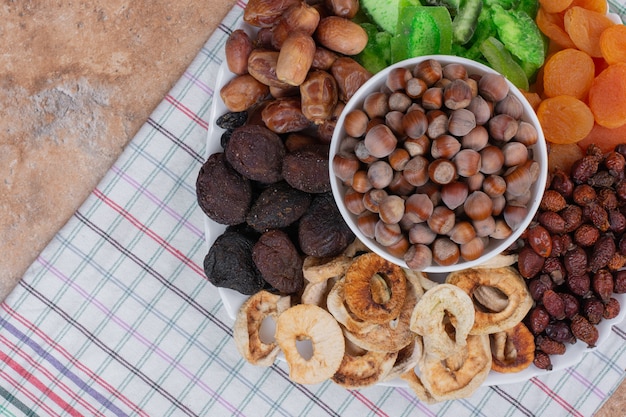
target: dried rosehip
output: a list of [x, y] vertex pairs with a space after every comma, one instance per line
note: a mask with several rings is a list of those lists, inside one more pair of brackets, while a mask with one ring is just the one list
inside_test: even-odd
[[538, 349], [549, 355], [561, 355], [565, 353], [566, 347], [564, 343], [554, 340], [549, 337], [540, 335], [536, 337], [535, 342]]
[[612, 319], [618, 316], [621, 308], [620, 304], [618, 300], [614, 298], [610, 298], [608, 302], [606, 304], [604, 309], [603, 318], [606, 319]]
[[544, 192], [544, 194], [540, 203], [540, 209], [544, 211], [548, 211], [557, 212], [563, 209], [566, 205], [566, 200], [558, 191], [549, 189]]
[[565, 307], [564, 302], [560, 295], [553, 290], [549, 289], [544, 292], [542, 299], [542, 303], [548, 313], [554, 318], [558, 320], [562, 320], [566, 317], [565, 312]]
[[626, 270], [621, 270], [623, 271], [617, 271], [614, 276], [614, 292], [619, 294], [626, 293]]
[[574, 204], [569, 205], [560, 212], [560, 214], [563, 218], [565, 222], [565, 232], [568, 233], [574, 232], [583, 222], [582, 218], [583, 216], [583, 212], [582, 208]]
[[623, 234], [619, 241], [618, 248], [619, 246], [619, 251], [622, 255], [626, 255], [626, 233], [624, 236]]
[[528, 228], [527, 240], [532, 249], [539, 255], [545, 258], [549, 257], [551, 253], [552, 249], [552, 242], [550, 234], [547, 229], [540, 225], [536, 225]]
[[545, 259], [537, 254], [531, 247], [525, 246], [518, 255], [518, 269], [521, 275], [526, 278], [531, 278], [537, 275], [541, 270], [543, 266]]
[[594, 226], [590, 224], [586, 223], [580, 226], [574, 233], [573, 239], [575, 243], [581, 246], [586, 247], [594, 245], [600, 236], [600, 231]]
[[568, 234], [558, 235], [554, 234], [551, 236], [553, 244], [551, 256], [558, 257], [563, 256], [572, 244], [572, 237]]
[[617, 175], [620, 171], [624, 171], [624, 166], [625, 168], [626, 162], [624, 156], [615, 150], [608, 153], [605, 158], [603, 163], [611, 175]]
[[547, 229], [551, 234], [561, 234], [565, 232], [565, 221], [558, 213], [551, 211], [546, 211], [538, 214], [537, 219], [540, 225]]
[[551, 279], [555, 285], [560, 285], [565, 282], [565, 278], [567, 274], [563, 265], [560, 259], [554, 257], [550, 257], [545, 260], [542, 270], [543, 274], [548, 274]]
[[581, 275], [573, 275], [569, 274], [566, 278], [566, 282], [567, 286], [572, 293], [579, 296], [584, 297], [589, 295], [591, 286], [591, 280], [588, 274], [585, 273]]
[[555, 321], [547, 326], [545, 330], [546, 334], [549, 338], [558, 342], [565, 343], [575, 343], [576, 339], [572, 333], [567, 323], [563, 321]]
[[575, 246], [566, 252], [563, 258], [563, 262], [566, 269], [569, 275], [574, 276], [581, 276], [586, 272], [587, 268], [587, 255], [584, 249], [579, 246]]
[[613, 233], [619, 234], [623, 233], [626, 229], [626, 216], [617, 210], [609, 210], [609, 227], [610, 231], [615, 232]]
[[546, 290], [550, 289], [554, 289], [555, 285], [551, 278], [545, 274], [540, 275], [540, 276], [532, 278], [528, 283], [529, 291], [533, 300], [538, 301], [542, 299], [544, 294]]
[[604, 187], [610, 187], [615, 183], [615, 179], [609, 172], [605, 171], [599, 171], [590, 178], [588, 179], [587, 184], [597, 188]]
[[607, 302], [610, 298], [613, 292], [614, 288], [614, 283], [612, 273], [605, 269], [601, 269], [595, 273], [592, 278], [592, 288], [595, 293], [602, 301]]
[[615, 152], [619, 153], [626, 158], [626, 143], [619, 143], [614, 149]]
[[541, 333], [546, 329], [550, 322], [550, 316], [543, 306], [538, 306], [533, 308], [530, 312], [528, 316], [528, 323], [529, 327], [533, 334], [537, 335]]
[[580, 184], [575, 187], [573, 191], [573, 201], [580, 206], [585, 206], [596, 200], [597, 194], [594, 188], [590, 185], [585, 183], [586, 184]]
[[577, 298], [572, 294], [564, 292], [560, 294], [564, 302], [566, 318], [571, 319], [575, 315], [579, 313], [580, 308], [580, 304]]
[[570, 327], [574, 335], [577, 339], [587, 343], [588, 347], [594, 347], [598, 339], [599, 335], [597, 328], [589, 322], [586, 318], [579, 314], [572, 318], [572, 321]]
[[591, 297], [583, 300], [582, 307], [582, 312], [591, 324], [598, 324], [602, 319], [604, 312], [604, 303], [597, 298]]
[[553, 367], [551, 361], [550, 356], [544, 352], [537, 350], [535, 352], [535, 357], [533, 361], [533, 363], [537, 368], [544, 369], [549, 371], [553, 369]]
[[619, 200], [623, 202], [626, 201], [626, 180], [622, 179], [615, 185], [615, 191], [617, 196]]
[[601, 188], [597, 193], [597, 202], [604, 208], [609, 211], [616, 209], [619, 205], [617, 197], [615, 191], [609, 188]]
[[626, 264], [626, 256], [625, 256], [618, 252], [616, 252], [611, 259], [610, 258], [608, 265], [607, 263], [607, 268], [611, 271], [615, 271], [619, 270], [625, 266]]
[[588, 220], [602, 232], [606, 232], [610, 226], [608, 218], [608, 213], [606, 209], [605, 209], [596, 202], [592, 202], [587, 205], [583, 207], [583, 217]]
[[575, 184], [579, 184], [586, 183], [588, 179], [592, 177], [597, 171], [599, 166], [599, 162], [597, 157], [591, 155], [587, 155], [582, 158], [576, 161], [572, 164], [571, 171], [571, 178]]
[[615, 241], [612, 235], [604, 235], [594, 244], [593, 252], [589, 264], [589, 269], [593, 272], [595, 272], [602, 268], [606, 267], [608, 263], [616, 252], [616, 248]]
[[557, 170], [553, 175], [550, 186], [551, 189], [556, 191], [560, 194], [567, 199], [571, 197], [574, 188], [574, 184], [568, 174], [561, 170]]

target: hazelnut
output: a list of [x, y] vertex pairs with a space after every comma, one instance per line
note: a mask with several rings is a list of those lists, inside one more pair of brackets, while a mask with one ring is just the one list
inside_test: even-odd
[[364, 140], [365, 147], [369, 153], [371, 155], [377, 158], [383, 158], [391, 154], [396, 149], [397, 139], [389, 127], [384, 124], [380, 124], [371, 128], [366, 134]]
[[430, 152], [432, 157], [435, 159], [443, 158], [450, 159], [459, 152], [461, 148], [461, 144], [453, 135], [444, 134], [432, 140]]
[[383, 246], [389, 246], [394, 244], [398, 242], [403, 236], [400, 227], [397, 223], [391, 224], [386, 223], [379, 219], [375, 226], [374, 233], [374, 237], [377, 242]]
[[502, 151], [504, 158], [504, 165], [508, 167], [524, 164], [529, 158], [528, 152], [528, 148], [523, 143], [512, 141], [507, 143], [502, 147]]
[[365, 193], [371, 189], [372, 189], [372, 185], [368, 178], [367, 171], [363, 170], [358, 170], [353, 176], [351, 185], [354, 190], [361, 193]]
[[511, 170], [509, 173], [505, 174], [504, 178], [507, 184], [507, 192], [514, 196], [521, 196], [528, 192], [532, 184], [532, 178], [531, 174], [529, 170], [526, 166], [520, 165]]
[[506, 181], [501, 176], [495, 175], [488, 175], [483, 182], [482, 192], [483, 190], [489, 197], [493, 198], [498, 196], [503, 195], [506, 190]]
[[463, 205], [469, 193], [467, 184], [462, 182], [455, 181], [450, 183], [446, 184], [441, 187], [441, 199], [443, 202], [449, 209], [454, 210], [458, 207]]
[[424, 61], [423, 61], [416, 65], [413, 70], [413, 75], [418, 78], [422, 80], [429, 86], [431, 86], [441, 79], [443, 76], [443, 70], [442, 66], [440, 62], [434, 59], [429, 59]]
[[430, 245], [434, 241], [437, 236], [437, 234], [430, 229], [427, 224], [423, 223], [417, 223], [412, 226], [409, 230], [409, 241], [414, 244], [423, 244]]
[[365, 211], [365, 207], [363, 201], [363, 194], [357, 192], [353, 189], [349, 188], [346, 192], [344, 196], [344, 202], [347, 210], [353, 214], [358, 215]]
[[358, 170], [360, 166], [360, 162], [353, 153], [337, 153], [333, 158], [332, 164], [336, 176], [346, 183], [350, 183], [354, 175]]
[[506, 114], [499, 114], [494, 116], [489, 120], [487, 124], [489, 132], [492, 138], [498, 141], [507, 142], [513, 138], [516, 134], [518, 129], [518, 121], [510, 116]]
[[446, 107], [452, 110], [466, 108], [470, 103], [472, 99], [472, 90], [468, 83], [462, 79], [456, 79], [444, 88], [444, 103]]
[[475, 237], [470, 241], [460, 245], [460, 256], [466, 261], [472, 261], [478, 259], [484, 253], [485, 247], [485, 240], [479, 237]]
[[432, 246], [432, 250], [433, 260], [438, 264], [442, 266], [447, 266], [452, 265], [458, 262], [460, 254], [459, 246], [446, 237], [439, 237], [433, 242]]
[[421, 98], [423, 107], [428, 110], [439, 109], [443, 106], [443, 89], [440, 87], [429, 87], [424, 93]]
[[415, 157], [413, 156], [423, 155], [427, 154], [431, 146], [431, 142], [429, 138], [425, 135], [417, 138], [406, 138], [403, 143], [403, 147], [408, 151], [410, 156]]
[[397, 148], [388, 156], [388, 160], [393, 169], [397, 171], [403, 171], [410, 158], [411, 158], [408, 151], [403, 148]]
[[408, 267], [414, 270], [422, 270], [428, 267], [432, 264], [433, 259], [433, 255], [431, 250], [429, 246], [422, 244], [414, 244], [409, 247], [404, 256], [404, 259]]
[[499, 147], [493, 145], [489, 145], [480, 150], [481, 160], [481, 166], [480, 171], [486, 175], [498, 173], [502, 168], [504, 164], [504, 155], [502, 151]]
[[437, 159], [428, 164], [428, 177], [436, 184], [442, 185], [447, 184], [453, 181], [457, 176], [456, 168], [455, 163], [449, 160], [445, 159]]
[[383, 117], [389, 112], [388, 97], [386, 93], [380, 92], [372, 92], [365, 97], [363, 104], [363, 109], [370, 119], [373, 119], [379, 117]]
[[450, 63], [442, 66], [442, 74], [443, 78], [450, 80], [465, 80], [468, 76], [467, 70], [463, 64], [457, 63]]
[[476, 151], [481, 151], [488, 144], [489, 136], [487, 129], [481, 125], [476, 126], [469, 132], [461, 138], [461, 144], [463, 148], [472, 149]]
[[389, 194], [384, 190], [374, 188], [362, 194], [363, 196], [362, 198], [365, 209], [373, 213], [379, 213], [379, 207], [381, 203]]
[[379, 215], [381, 220], [386, 223], [391, 224], [395, 223], [399, 223], [403, 216], [405, 211], [405, 202], [403, 198], [397, 195], [389, 195], [381, 201], [379, 205]]
[[371, 239], [375, 238], [375, 229], [377, 222], [378, 224], [379, 219], [378, 215], [369, 211], [365, 211], [357, 217], [357, 226], [362, 233], [367, 237]]
[[491, 199], [488, 195], [481, 191], [473, 191], [468, 197], [465, 202], [463, 206], [465, 214], [472, 220], [483, 220], [490, 216], [492, 212], [493, 203]]
[[515, 95], [511, 94], [507, 94], [505, 98], [497, 102], [494, 107], [495, 114], [506, 114], [510, 116], [515, 119], [519, 119], [523, 116], [523, 112], [524, 108], [521, 102]]
[[518, 206], [509, 204], [504, 208], [503, 215], [504, 219], [508, 226], [513, 230], [517, 230], [522, 223], [524, 222], [528, 215], [528, 208], [524, 206]]
[[472, 220], [472, 224], [478, 237], [487, 237], [494, 233], [496, 229], [496, 223], [494, 217], [489, 216], [484, 219], [480, 220]]
[[453, 160], [457, 173], [461, 176], [466, 177], [470, 177], [476, 174], [480, 171], [482, 162], [482, 158], [480, 153], [472, 149], [463, 149], [454, 156]]
[[418, 138], [422, 136], [426, 133], [428, 126], [428, 120], [425, 114], [421, 111], [417, 110], [413, 110], [406, 113], [402, 119], [402, 127], [406, 135], [411, 138]]
[[411, 72], [408, 68], [398, 67], [400, 68], [395, 68], [390, 71], [385, 82], [386, 87], [393, 92], [400, 90], [404, 90], [407, 85], [407, 81], [413, 77]]
[[420, 186], [426, 184], [429, 178], [429, 174], [428, 170], [429, 166], [429, 161], [425, 157], [418, 155], [411, 158], [407, 163], [403, 171], [403, 174], [409, 183], [415, 186]]
[[513, 138], [518, 142], [519, 142], [527, 146], [532, 146], [537, 142], [538, 138], [538, 133], [535, 127], [531, 124], [525, 121], [519, 121], [518, 128], [516, 133]]
[[469, 110], [474, 114], [477, 125], [482, 125], [486, 124], [491, 117], [492, 111], [492, 104], [486, 101], [482, 96], [478, 95], [473, 98], [467, 108]]
[[416, 193], [408, 197], [405, 203], [405, 216], [414, 223], [424, 222], [433, 214], [434, 206], [433, 202], [427, 194], [420, 194]]
[[452, 241], [458, 244], [463, 244], [468, 242], [476, 236], [476, 232], [471, 222], [465, 221], [457, 222], [449, 233], [449, 236]]
[[504, 219], [500, 218], [495, 220], [495, 230], [488, 236], [495, 239], [505, 239], [509, 237], [513, 232], [509, 225], [508, 225]]
[[433, 139], [438, 137], [448, 132], [448, 115], [440, 110], [431, 110], [426, 113], [428, 124], [426, 133], [429, 138]]
[[451, 210], [444, 206], [438, 206], [433, 209], [432, 215], [427, 219], [427, 223], [431, 230], [436, 233], [442, 235], [449, 233], [452, 229], [456, 221], [456, 217], [455, 213]]
[[469, 133], [472, 129], [476, 127], [476, 120], [474, 115], [471, 111], [464, 108], [459, 108], [461, 109], [453, 110], [450, 114], [448, 124], [448, 129], [451, 134], [460, 137], [465, 135]]
[[352, 137], [359, 138], [365, 134], [369, 118], [364, 111], [359, 109], [351, 110], [344, 118], [344, 128], [347, 134]]
[[505, 77], [499, 74], [489, 73], [482, 75], [478, 83], [478, 88], [479, 94], [487, 100], [493, 102], [497, 102], [504, 99], [509, 92], [509, 87]]

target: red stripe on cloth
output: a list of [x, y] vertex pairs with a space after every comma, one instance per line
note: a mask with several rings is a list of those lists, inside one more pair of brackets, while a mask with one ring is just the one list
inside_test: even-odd
[[36, 377], [7, 355], [4, 352], [0, 351], [0, 360], [7, 364], [9, 366], [23, 378], [40, 391], [71, 416], [82, 416], [81, 413], [65, 401], [44, 384]]
[[384, 412], [370, 400], [359, 391], [357, 390], [349, 390], [350, 393], [362, 403], [367, 406], [370, 410], [374, 412], [376, 416], [387, 417], [389, 415]]
[[199, 275], [204, 278], [206, 277], [203, 268], [196, 264], [190, 259], [149, 228], [143, 224], [126, 210], [118, 204], [109, 198], [98, 189], [94, 189], [94, 194], [102, 201], [114, 210], [120, 214], [138, 229], [150, 237], [156, 242], [194, 271]]
[[0, 341], [12, 351], [26, 361], [31, 367], [39, 372], [53, 383], [54, 385], [59, 387], [63, 392], [89, 411], [93, 415], [104, 415], [104, 414], [95, 409], [90, 403], [85, 401], [81, 395], [73, 391], [59, 379], [54, 377], [51, 372], [31, 357], [23, 350], [18, 347], [5, 337], [0, 334]]
[[240, 0], [236, 2], [236, 5], [242, 9], [246, 10], [245, 9], [247, 4], [248, 3], [241, 0]]
[[[5, 379], [11, 387], [16, 389], [20, 394], [29, 399], [33, 403], [28, 405], [31, 410], [33, 405], [39, 407], [45, 411], [49, 416], [61, 416], [50, 408], [46, 403], [31, 392], [27, 390], [25, 386], [13, 378], [4, 371], [0, 371], [0, 378]], [[22, 398], [20, 401], [24, 402]]]
[[1, 303], [0, 307], [12, 317], [20, 323], [27, 329], [35, 334], [47, 344], [75, 367], [82, 372], [92, 381], [98, 384], [111, 394], [122, 402], [135, 413], [140, 416], [148, 417], [149, 415], [112, 386], [108, 382], [92, 371], [78, 360], [56, 341], [51, 338], [9, 306], [5, 303]]
[[165, 100], [171, 104], [199, 125], [206, 130], [208, 130], [208, 123], [202, 119], [191, 110], [176, 99], [170, 95], [165, 96]]
[[529, 380], [537, 386], [545, 393], [568, 412], [574, 416], [583, 417], [585, 416], [577, 410], [570, 404], [555, 392], [551, 390], [548, 386], [536, 378], [532, 378]]

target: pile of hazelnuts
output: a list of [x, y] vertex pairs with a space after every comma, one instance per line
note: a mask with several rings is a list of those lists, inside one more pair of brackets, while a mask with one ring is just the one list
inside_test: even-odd
[[538, 141], [538, 132], [532, 124], [522, 119], [524, 108], [518, 97], [512, 93], [504, 77], [496, 73], [470, 74], [462, 63], [441, 64], [437, 59], [427, 59], [410, 68], [398, 67], [391, 70], [381, 89], [367, 95], [360, 107], [349, 111], [345, 116], [343, 128], [345, 133], [332, 160], [333, 171], [345, 186], [344, 201], [347, 210], [356, 216], [356, 222], [361, 232], [386, 248], [391, 255], [404, 259], [410, 269], [422, 270], [433, 265], [450, 266], [462, 260], [472, 261], [482, 256], [491, 239], [505, 239], [516, 230], [528, 215], [528, 207], [533, 197], [531, 187], [539, 179], [540, 166], [533, 158], [531, 147]]

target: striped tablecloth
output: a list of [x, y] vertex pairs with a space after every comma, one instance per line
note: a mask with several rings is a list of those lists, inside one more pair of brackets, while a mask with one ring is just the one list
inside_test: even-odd
[[[0, 414], [10, 416], [34, 415], [257, 416], [455, 416], [591, 416], [622, 380], [626, 363], [626, 323], [614, 328], [607, 344], [587, 355], [578, 366], [515, 384], [481, 388], [471, 398], [428, 406], [420, 402], [409, 389], [376, 386], [351, 392], [329, 382], [309, 387], [290, 382], [286, 363], [280, 362], [268, 368], [253, 367], [240, 358], [232, 339], [232, 320], [228, 315], [215, 288], [203, 277], [202, 262], [207, 249], [203, 236], [203, 214], [196, 204], [195, 181], [204, 156], [209, 115], [217, 69], [224, 58], [223, 47], [229, 31], [241, 18], [244, 2], [233, 8], [178, 83], [158, 107], [93, 193], [32, 265], [13, 292], [0, 307]], [[625, 15], [624, 0], [612, 5], [612, 10]]]

